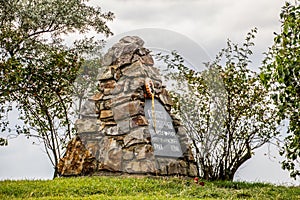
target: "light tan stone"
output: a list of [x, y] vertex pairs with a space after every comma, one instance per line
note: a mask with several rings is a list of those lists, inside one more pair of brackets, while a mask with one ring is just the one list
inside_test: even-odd
[[100, 119], [104, 119], [108, 118], [113, 117], [113, 113], [112, 110], [101, 110], [100, 113]]

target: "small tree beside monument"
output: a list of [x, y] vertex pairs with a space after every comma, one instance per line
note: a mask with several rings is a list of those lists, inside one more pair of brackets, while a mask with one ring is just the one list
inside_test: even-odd
[[175, 88], [171, 93], [175, 103], [174, 112], [181, 120], [192, 143], [195, 159], [199, 168], [201, 177], [210, 180], [233, 180], [235, 174], [239, 167], [252, 157], [255, 149], [259, 148], [270, 141], [279, 134], [278, 127], [278, 119], [277, 110], [267, 90], [262, 86], [258, 74], [249, 69], [250, 62], [249, 57], [252, 53], [251, 48], [254, 44], [252, 40], [256, 31], [254, 28], [247, 36], [242, 48], [228, 40], [227, 47], [221, 50], [215, 61], [207, 64], [207, 70], [200, 72], [196, 72], [185, 66], [184, 59], [174, 51], [172, 55], [160, 55], [159, 58], [163, 60], [173, 72], [166, 75], [170, 78], [177, 81]]

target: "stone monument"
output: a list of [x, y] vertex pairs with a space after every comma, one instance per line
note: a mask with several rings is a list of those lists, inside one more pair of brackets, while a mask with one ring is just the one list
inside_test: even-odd
[[77, 136], [69, 142], [64, 156], [57, 165], [60, 176], [90, 175], [131, 174], [141, 174], [165, 176], [172, 176], [177, 175], [194, 177], [199, 175], [186, 135], [178, 119], [170, 113], [172, 105], [172, 101], [166, 88], [163, 84], [159, 70], [154, 67], [154, 62], [149, 50], [143, 47], [144, 41], [136, 36], [126, 36], [110, 48], [104, 57], [102, 65], [99, 70], [99, 78], [98, 91], [94, 96], [90, 97], [83, 107], [80, 118], [76, 122]]

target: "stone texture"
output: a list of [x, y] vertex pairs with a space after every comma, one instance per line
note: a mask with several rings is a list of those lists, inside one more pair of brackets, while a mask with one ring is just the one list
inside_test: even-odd
[[144, 45], [144, 41], [140, 38], [137, 36], [127, 36], [123, 37], [121, 40], [120, 38], [120, 43], [124, 43], [135, 44], [139, 46], [143, 46]]
[[148, 120], [144, 117], [146, 116], [141, 115], [137, 115], [139, 116], [133, 117], [131, 119], [131, 127], [133, 128], [141, 126], [145, 126], [149, 125]]
[[132, 145], [142, 144], [146, 144], [150, 142], [149, 140], [150, 139], [145, 137], [145, 128], [143, 127], [133, 130], [131, 130], [131, 132], [124, 137], [124, 147], [128, 147]]
[[122, 171], [122, 149], [120, 145], [118, 144], [116, 140], [112, 138], [104, 137], [102, 141], [100, 142], [99, 147], [100, 147], [99, 151], [99, 155], [97, 159], [99, 163], [98, 166], [98, 170], [103, 170], [118, 171]]
[[163, 88], [161, 93], [159, 94], [159, 98], [162, 102], [163, 104], [172, 106], [173, 104], [172, 100], [170, 96], [165, 88]]
[[58, 167], [58, 173], [63, 176], [85, 175], [91, 174], [96, 170], [97, 164], [95, 157], [94, 157], [90, 151], [86, 149], [79, 137], [75, 137], [69, 142], [65, 156], [61, 159], [60, 160], [57, 167]]
[[[169, 176], [197, 176], [198, 172], [190, 148], [188, 148], [188, 142], [185, 131], [181, 126], [180, 120], [170, 114], [173, 103], [171, 98], [163, 84], [159, 69], [154, 66], [154, 62], [149, 50], [143, 47], [144, 41], [135, 36], [121, 38], [119, 42], [112, 46], [104, 56], [101, 68], [99, 65], [98, 83], [97, 92], [92, 96], [88, 100], [84, 105], [80, 114], [81, 118], [77, 120], [75, 124], [78, 136], [71, 140], [69, 144], [65, 155], [58, 165], [61, 175], [65, 176], [76, 175], [83, 175], [95, 172], [96, 174], [107, 173], [114, 173], [145, 174]], [[160, 129], [160, 133], [151, 128], [152, 122], [148, 115], [145, 117], [145, 103], [149, 102], [149, 95], [146, 95], [145, 84], [146, 78], [152, 80], [154, 86], [155, 98], [159, 103], [166, 110], [164, 115], [168, 116], [170, 115], [168, 123], [174, 126], [174, 133], [180, 142], [178, 146], [183, 152], [180, 156], [155, 154], [155, 139], [159, 139], [162, 135], [156, 137], [155, 134], [161, 134], [165, 135], [164, 130], [168, 134], [168, 129]], [[165, 141], [172, 141], [165, 137], [169, 137], [164, 136]], [[161, 125], [165, 124], [164, 120]], [[150, 140], [152, 135], [153, 141]]]
[[112, 110], [101, 110], [100, 113], [100, 119], [104, 119], [108, 118], [113, 117], [113, 113]]
[[126, 164], [125, 169], [124, 167], [125, 172], [130, 173], [140, 173], [145, 174], [149, 173], [153, 174], [157, 172], [154, 162], [149, 160], [144, 160], [146, 161], [133, 161]]
[[152, 145], [148, 144], [147, 145], [143, 145], [139, 147], [135, 148], [135, 156], [137, 160], [152, 159], [154, 158], [153, 150], [154, 152]]
[[177, 161], [177, 160], [173, 162], [171, 162], [168, 166], [168, 174], [173, 175], [187, 175], [188, 171], [187, 173], [187, 166], [186, 162], [185, 162], [182, 160]]
[[99, 112], [96, 106], [95, 101], [89, 100], [87, 101], [86, 101], [82, 107], [80, 114], [81, 117], [86, 118], [97, 118], [98, 114], [96, 113]]
[[134, 116], [139, 114], [143, 114], [144, 111], [143, 110], [141, 106], [140, 107], [141, 103], [139, 100], [135, 100], [137, 101], [133, 101], [125, 103], [115, 107], [114, 106], [112, 110], [114, 118], [115, 121], [119, 121], [125, 118], [127, 118], [131, 116]]
[[189, 165], [188, 175], [191, 177], [197, 177], [198, 175], [198, 170], [196, 164], [192, 163]]
[[145, 70], [140, 70], [144, 68], [144, 65], [139, 61], [138, 61], [134, 63], [130, 65], [130, 66], [123, 69], [122, 68], [122, 72], [123, 76], [130, 77], [146, 77], [147, 75]]
[[132, 149], [123, 149], [123, 160], [132, 160], [134, 157], [134, 153]]
[[77, 119], [75, 123], [75, 128], [76, 128], [78, 133], [93, 132], [97, 132], [101, 130], [101, 125], [100, 121], [97, 121], [99, 120], [95, 118], [91, 119], [87, 118], [85, 119]]
[[111, 79], [113, 78], [112, 67], [110, 66], [103, 66], [105, 67], [101, 67], [99, 70], [99, 74], [97, 78], [97, 79], [101, 81], [104, 80]]
[[97, 92], [97, 93], [88, 99], [91, 101], [98, 101], [102, 99], [103, 98], [103, 94], [99, 92]]

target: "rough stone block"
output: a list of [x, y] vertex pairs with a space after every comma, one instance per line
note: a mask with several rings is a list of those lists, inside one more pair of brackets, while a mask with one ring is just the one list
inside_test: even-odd
[[175, 161], [169, 164], [168, 167], [168, 174], [171, 175], [187, 175], [187, 163], [185, 161], [179, 160], [181, 161]]
[[80, 112], [80, 116], [83, 118], [97, 118], [98, 116], [97, 112], [99, 112], [97, 107], [96, 106], [95, 101], [89, 100], [87, 100], [83, 105]]
[[95, 95], [91, 96], [88, 100], [94, 101], [98, 101], [102, 99], [104, 95], [102, 94], [104, 93], [97, 92]]
[[112, 110], [101, 110], [100, 113], [100, 119], [104, 119], [113, 117], [113, 113]]
[[144, 117], [146, 116], [141, 115], [137, 115], [139, 116], [133, 117], [131, 121], [132, 121], [131, 126], [133, 128], [141, 126], [145, 126], [149, 125], [148, 120]]
[[95, 118], [93, 119], [80, 119], [76, 120], [75, 125], [75, 127], [78, 133], [93, 132], [97, 132], [101, 130], [101, 125], [99, 124], [97, 119]]
[[133, 151], [131, 150], [123, 150], [123, 160], [132, 160], [134, 156]]
[[104, 137], [99, 144], [99, 154], [97, 159], [99, 162], [98, 166], [98, 170], [104, 170], [117, 171], [121, 171], [122, 169], [122, 149], [121, 147], [116, 140], [112, 138]]
[[144, 137], [144, 132], [145, 128], [140, 128], [133, 130], [128, 134], [124, 137], [124, 147], [128, 147], [132, 145], [141, 144], [146, 144], [150, 142], [147, 138]]
[[97, 79], [101, 81], [111, 79], [113, 78], [112, 67], [110, 66], [104, 66], [99, 69], [99, 74], [97, 78]]
[[69, 143], [67, 147], [67, 150], [64, 157], [60, 160], [57, 167], [58, 169], [58, 173], [63, 176], [86, 175], [92, 173], [96, 168], [96, 162], [95, 158], [91, 153], [90, 151], [86, 149], [79, 137], [74, 137]]
[[99, 152], [99, 148], [98, 143], [97, 141], [87, 141], [85, 145], [86, 148], [89, 152], [90, 150], [91, 155], [96, 156], [97, 152]]
[[131, 129], [130, 124], [130, 119], [126, 118], [128, 119], [124, 119], [117, 122], [118, 133], [119, 132], [122, 136], [122, 134], [126, 134], [126, 133], [130, 132]]
[[154, 151], [152, 146], [148, 144], [140, 146], [137, 146], [135, 149], [135, 156], [137, 160], [152, 159], [154, 158], [154, 153], [153, 153]]
[[159, 98], [162, 102], [163, 104], [172, 106], [173, 104], [172, 100], [166, 89], [163, 88], [161, 93], [159, 94]]
[[114, 119], [115, 121], [119, 121], [125, 118], [127, 118], [131, 116], [134, 116], [139, 114], [143, 114], [144, 110], [142, 106], [141, 105], [141, 101], [137, 100], [129, 102], [116, 106], [112, 108]]
[[146, 77], [147, 75], [145, 71], [146, 70], [141, 70], [145, 67], [143, 65], [140, 61], [136, 61], [138, 62], [133, 63], [129, 66], [121, 70], [123, 75], [123, 76], [130, 77]]
[[118, 130], [117, 126], [112, 126], [108, 127], [105, 127], [103, 131], [105, 135], [110, 136], [116, 136], [121, 135], [119, 131]]
[[188, 175], [191, 177], [198, 177], [199, 174], [198, 171], [196, 164], [190, 163], [188, 171]]
[[128, 173], [142, 173], [144, 174], [149, 173], [153, 173], [153, 174], [157, 172], [156, 168], [155, 167], [155, 162], [153, 161], [147, 160], [143, 160], [145, 161], [134, 161], [127, 163], [124, 170]]

